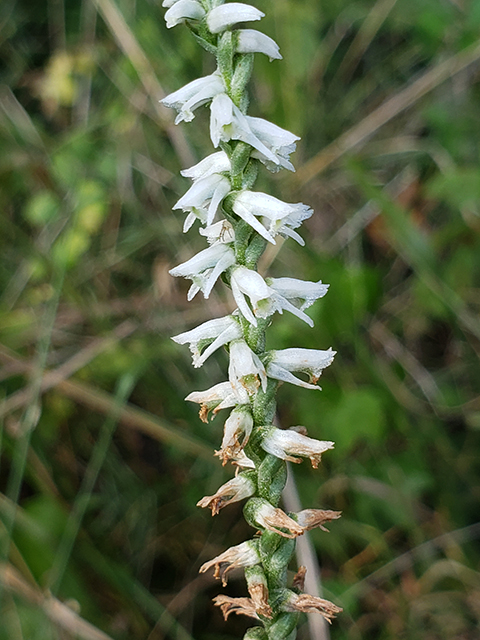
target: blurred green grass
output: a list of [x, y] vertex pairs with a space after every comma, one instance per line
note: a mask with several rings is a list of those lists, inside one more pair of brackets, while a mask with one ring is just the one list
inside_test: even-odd
[[[1, 460], [0, 473], [0, 640], [84, 638], [214, 640], [239, 636], [250, 623], [241, 619], [224, 622], [209, 600], [221, 587], [210, 577], [196, 574], [201, 563], [252, 534], [234, 505], [213, 520], [194, 505], [228, 477], [211, 455], [221, 436], [224, 415], [205, 426], [183, 397], [224, 379], [226, 356], [222, 354], [193, 371], [188, 354], [170, 341], [169, 336], [231, 309], [228, 295], [220, 290], [205, 304], [199, 299], [187, 305], [185, 283], [172, 280], [166, 271], [203, 246], [195, 234], [181, 235], [182, 220], [170, 208], [188, 186], [178, 172], [211, 150], [206, 112], [197, 114], [196, 123], [175, 128], [158, 99], [212, 69], [213, 61], [203, 54], [185, 29], [166, 30], [159, 0], [6, 1], [0, 5], [0, 217], [2, 252], [0, 263]], [[476, 640], [480, 618], [479, 487], [480, 402], [479, 397], [480, 229], [479, 2], [362, 0], [256, 2], [267, 14], [260, 27], [280, 44], [283, 62], [255, 61], [251, 111], [301, 135], [294, 176], [262, 174], [257, 186], [285, 200], [309, 202], [317, 213], [304, 227], [305, 250], [286, 242], [278, 254], [268, 252], [263, 263], [269, 273], [330, 282], [329, 295], [312, 308], [313, 332], [293, 317], [276, 317], [269, 334], [269, 347], [333, 347], [339, 354], [322, 379], [322, 394], [283, 385], [279, 392], [279, 417], [282, 425], [305, 424], [312, 435], [337, 442], [320, 469], [294, 468], [302, 505], [344, 510], [342, 519], [311, 536], [320, 563], [325, 594], [345, 609], [330, 630], [332, 639]], [[229, 585], [230, 595], [244, 595], [241, 576]], [[299, 640], [309, 637], [306, 624], [301, 625]]]

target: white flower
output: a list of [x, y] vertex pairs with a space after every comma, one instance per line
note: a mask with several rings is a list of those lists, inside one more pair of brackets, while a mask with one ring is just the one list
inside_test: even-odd
[[204, 298], [208, 298], [213, 287], [219, 276], [236, 262], [234, 250], [227, 244], [223, 243], [215, 243], [194, 256], [188, 261], [177, 266], [169, 271], [171, 275], [177, 277], [181, 276], [191, 279], [193, 283], [189, 290], [187, 297], [189, 301], [201, 290], [204, 294]]
[[[225, 89], [221, 73], [215, 72], [208, 76], [196, 79], [159, 101], [165, 106], [176, 109], [178, 113], [174, 123], [177, 124], [183, 121], [190, 122], [194, 117], [193, 111], [200, 106], [206, 103], [219, 94], [224, 93]], [[173, 6], [171, 10], [175, 9], [181, 2], [191, 0], [180, 0], [177, 4]]]
[[209, 176], [213, 174], [218, 174], [224, 172], [229, 172], [231, 169], [231, 164], [227, 155], [223, 150], [212, 154], [201, 160], [200, 162], [193, 166], [180, 172], [182, 176], [187, 177], [195, 181]]
[[251, 29], [240, 29], [233, 32], [237, 38], [236, 45], [236, 51], [240, 53], [262, 53], [268, 56], [271, 62], [274, 59], [282, 59], [277, 43], [270, 37], [258, 31]]
[[[309, 207], [301, 203], [292, 204], [284, 202], [268, 194], [243, 189], [235, 198], [233, 205], [233, 211], [264, 237], [272, 242], [274, 236], [278, 234], [291, 237], [304, 246], [304, 240], [292, 229], [299, 227], [302, 221], [310, 217], [314, 211]], [[256, 218], [261, 217], [265, 220], [263, 225]]]
[[189, 212], [184, 225], [184, 232], [188, 231], [197, 217], [208, 226], [211, 225], [221, 202], [231, 189], [230, 181], [225, 176], [218, 174], [213, 174], [204, 178], [196, 180], [190, 188], [177, 202], [172, 209], [180, 209]]
[[306, 509], [296, 513], [296, 521], [306, 530], [311, 530], [315, 528], [319, 528], [324, 531], [328, 532], [328, 529], [324, 525], [328, 522], [340, 518], [342, 513], [341, 511], [314, 509]]
[[242, 393], [246, 390], [249, 395], [254, 395], [261, 384], [263, 391], [266, 391], [267, 378], [264, 366], [256, 354], [254, 353], [243, 339], [235, 340], [230, 343], [230, 359], [228, 373], [231, 384], [240, 399]]
[[239, 567], [248, 567], [256, 565], [261, 561], [258, 552], [258, 543], [254, 540], [250, 540], [230, 548], [218, 556], [207, 562], [202, 565], [199, 572], [204, 573], [214, 566], [214, 577], [222, 579], [223, 586], [227, 585], [227, 574], [232, 570]]
[[260, 300], [254, 311], [257, 317], [268, 317], [276, 311], [283, 314], [283, 310], [289, 311], [304, 321], [312, 327], [314, 323], [311, 318], [302, 311], [311, 306], [318, 298], [322, 297], [326, 294], [329, 285], [322, 284], [321, 281], [317, 282], [304, 281], [286, 277], [288, 278], [267, 278], [265, 282], [268, 286], [270, 291], [270, 296], [264, 300]]
[[222, 459], [224, 466], [228, 460], [237, 459], [240, 455], [248, 441], [253, 427], [253, 418], [248, 405], [240, 405], [233, 410], [224, 425], [224, 433], [220, 450], [215, 452], [216, 456]]
[[276, 508], [263, 498], [258, 498], [254, 497], [247, 502], [244, 511], [245, 516], [248, 522], [253, 526], [257, 526], [279, 534], [280, 535], [287, 538], [294, 538], [304, 533], [304, 529], [280, 509]]
[[317, 468], [323, 453], [328, 450], [334, 448], [334, 443], [330, 441], [320, 441], [309, 437], [291, 429], [285, 430], [281, 430], [272, 426], [268, 431], [261, 444], [262, 448], [268, 453], [278, 458], [300, 464], [301, 460], [294, 456], [301, 456], [310, 458], [313, 467]]
[[289, 612], [319, 613], [324, 617], [326, 621], [330, 623], [342, 609], [329, 601], [319, 597], [306, 594], [298, 594], [289, 590], [285, 590], [286, 596], [285, 600], [281, 603], [280, 608], [282, 611]]
[[242, 331], [239, 322], [232, 315], [224, 317], [210, 320], [191, 330], [177, 335], [171, 338], [177, 343], [182, 345], [188, 343], [193, 356], [193, 364], [195, 368], [201, 367], [208, 357], [218, 349], [229, 342], [242, 336]]
[[[311, 389], [320, 389], [316, 384], [321, 374], [322, 370], [331, 364], [336, 353], [331, 348], [327, 350], [320, 350], [297, 348], [291, 348], [282, 350], [270, 351], [267, 357], [269, 362], [266, 367], [267, 375], [272, 378], [283, 381], [289, 382], [296, 385]], [[307, 374], [309, 378], [309, 383], [308, 383], [293, 375], [292, 372], [302, 372]]]
[[223, 243], [232, 243], [235, 239], [234, 229], [230, 222], [226, 220], [222, 220], [207, 227], [199, 229], [199, 234], [207, 238], [208, 243], [212, 244], [216, 242]]
[[212, 511], [212, 516], [217, 515], [222, 508], [232, 503], [240, 501], [255, 494], [256, 490], [256, 486], [251, 471], [247, 471], [238, 475], [220, 487], [216, 493], [212, 496], [205, 496], [196, 505], [203, 508], [209, 507]]
[[199, 2], [195, 0], [164, 0], [163, 5], [165, 7], [169, 7], [164, 16], [167, 28], [171, 28], [187, 20], [201, 20], [205, 15], [205, 11]]
[[277, 171], [281, 167], [294, 171], [294, 167], [289, 161], [289, 154], [295, 150], [295, 141], [300, 139], [293, 134], [265, 120], [244, 115], [225, 93], [221, 93], [213, 98], [211, 105], [210, 133], [211, 139], [215, 147], [219, 146], [220, 141], [241, 140], [254, 148], [252, 156], [258, 158], [271, 171]]
[[282, 167], [293, 172], [296, 170], [289, 160], [290, 154], [294, 152], [296, 148], [296, 143], [300, 138], [292, 133], [264, 119], [250, 116], [245, 116], [251, 132], [276, 158], [272, 164], [269, 156], [266, 156], [261, 149], [256, 147], [251, 156], [258, 159], [272, 172], [277, 172]]
[[240, 399], [229, 381], [218, 384], [204, 391], [192, 392], [184, 400], [197, 403], [201, 405], [199, 414], [202, 421], [208, 423], [208, 415], [211, 410], [213, 414], [212, 420], [221, 409], [234, 407], [239, 404], [246, 404], [250, 401], [245, 389]]
[[238, 307], [242, 314], [252, 325], [257, 326], [257, 321], [246, 301], [245, 294], [250, 298], [252, 305], [255, 310], [259, 301], [269, 297], [270, 290], [261, 275], [255, 271], [251, 270], [244, 266], [237, 266], [232, 269], [230, 283], [233, 295]]
[[207, 16], [207, 25], [210, 32], [215, 34], [219, 33], [240, 22], [247, 22], [260, 20], [265, 14], [251, 5], [234, 2], [218, 6], [210, 11]]

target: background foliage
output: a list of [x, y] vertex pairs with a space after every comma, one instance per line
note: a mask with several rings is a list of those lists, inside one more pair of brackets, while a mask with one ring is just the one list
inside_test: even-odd
[[[173, 128], [171, 117], [157, 100], [213, 67], [184, 28], [166, 31], [159, 0], [6, 0], [0, 4], [0, 351], [1, 407], [0, 530], [1, 640], [44, 640], [82, 638], [211, 640], [238, 637], [249, 623], [241, 619], [224, 622], [209, 600], [220, 589], [210, 576], [196, 574], [201, 563], [251, 535], [234, 505], [213, 519], [193, 505], [229, 477], [211, 455], [221, 436], [224, 416], [205, 426], [183, 397], [224, 379], [226, 357], [222, 355], [193, 371], [188, 353], [171, 342], [169, 336], [232, 309], [226, 292], [186, 305], [186, 283], [171, 280], [166, 271], [200, 248], [197, 237], [181, 235], [182, 220], [170, 208], [188, 186], [178, 173], [210, 150], [207, 111], [196, 116], [200, 126]], [[288, 201], [303, 201], [315, 207], [316, 215], [304, 226], [305, 250], [289, 244], [266, 255], [263, 266], [269, 273], [330, 282], [328, 297], [313, 307], [314, 332], [292, 317], [277, 317], [270, 331], [270, 346], [334, 347], [339, 354], [322, 379], [323, 393], [315, 394], [285, 385], [279, 391], [279, 418], [282, 425], [305, 424], [313, 436], [337, 441], [320, 470], [295, 467], [297, 488], [304, 505], [344, 510], [342, 520], [311, 536], [321, 565], [324, 593], [346, 610], [329, 630], [333, 639], [473, 640], [478, 637], [480, 610], [479, 536], [480, 344], [480, 118], [479, 114], [480, 4], [477, 0], [275, 0], [255, 3], [267, 13], [261, 28], [279, 42], [284, 61], [256, 60], [251, 111], [301, 135], [294, 177], [262, 175], [258, 187]], [[227, 587], [229, 595], [245, 595], [241, 576]]]

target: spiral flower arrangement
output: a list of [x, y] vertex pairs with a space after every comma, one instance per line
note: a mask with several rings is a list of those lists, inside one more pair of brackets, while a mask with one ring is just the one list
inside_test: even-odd
[[244, 569], [249, 597], [233, 598], [219, 594], [214, 600], [226, 619], [231, 613], [244, 614], [260, 623], [246, 631], [245, 640], [294, 640], [300, 612], [319, 612], [329, 623], [341, 609], [325, 599], [302, 593], [306, 568], [300, 567], [289, 587], [287, 583], [287, 569], [295, 549], [295, 538], [340, 516], [338, 511], [310, 509], [288, 514], [278, 507], [287, 476], [287, 461], [298, 463], [306, 457], [316, 469], [324, 452], [332, 448], [335, 443], [308, 438], [305, 427], [278, 428], [274, 424], [276, 391], [281, 381], [318, 391], [317, 382], [324, 368], [331, 364], [335, 351], [298, 348], [265, 351], [265, 332], [276, 312], [289, 311], [312, 327], [314, 323], [304, 311], [327, 293], [328, 285], [291, 278], [265, 278], [257, 272], [257, 263], [268, 243], [276, 244], [277, 235], [305, 244], [296, 229], [314, 213], [308, 205], [284, 203], [271, 195], [252, 190], [261, 164], [269, 171], [295, 170], [289, 159], [299, 137], [262, 118], [247, 116], [248, 98], [246, 87], [251, 75], [254, 53], [263, 53], [271, 59], [282, 59], [277, 44], [264, 33], [236, 26], [259, 20], [265, 15], [253, 6], [220, 0], [164, 0], [166, 27], [185, 23], [201, 46], [216, 57], [217, 69], [210, 75], [195, 80], [161, 100], [164, 105], [177, 111], [176, 123], [193, 121], [197, 107], [210, 104], [210, 138], [217, 151], [181, 173], [192, 180], [192, 185], [173, 207], [185, 212], [185, 233], [199, 220], [199, 233], [207, 239], [208, 247], [170, 271], [171, 275], [191, 279], [188, 301], [200, 291], [207, 300], [219, 277], [230, 287], [237, 309], [230, 315], [208, 321], [172, 338], [177, 344], [189, 344], [194, 367], [199, 367], [218, 349], [225, 346], [229, 354], [228, 380], [203, 391], [190, 393], [186, 400], [200, 404], [200, 418], [205, 422], [226, 407], [232, 410], [225, 423], [220, 449], [215, 452], [225, 466], [229, 462], [237, 468], [234, 477], [211, 496], [204, 497], [197, 505], [211, 509], [213, 516], [230, 503], [246, 500], [243, 514], [255, 531], [254, 538], [231, 548], [199, 568], [202, 573], [212, 569], [225, 586], [229, 572], [238, 566]]

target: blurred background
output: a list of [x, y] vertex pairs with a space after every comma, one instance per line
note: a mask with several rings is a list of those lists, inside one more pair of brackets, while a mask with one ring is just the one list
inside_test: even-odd
[[[237, 504], [212, 517], [194, 505], [232, 475], [211, 453], [219, 447], [226, 411], [209, 424], [200, 423], [197, 406], [182, 401], [187, 394], [224, 380], [228, 356], [220, 353], [199, 370], [192, 369], [189, 350], [175, 345], [168, 337], [232, 310], [229, 294], [219, 286], [207, 303], [199, 297], [186, 304], [187, 282], [172, 279], [166, 271], [205, 246], [196, 231], [182, 235], [183, 215], [170, 209], [190, 185], [178, 172], [211, 152], [207, 109], [200, 109], [193, 123], [172, 127], [173, 115], [157, 103], [162, 96], [213, 70], [213, 58], [202, 52], [185, 27], [166, 30], [160, 0], [3, 0], [0, 5], [0, 386], [1, 401], [0, 534], [0, 640], [161, 640], [226, 640], [240, 637], [251, 621], [232, 617], [225, 623], [210, 599], [223, 589], [210, 575], [198, 575], [200, 564], [252, 535]], [[295, 156], [296, 175], [262, 173], [256, 187], [289, 202], [307, 202], [317, 213], [303, 225], [304, 249], [289, 241], [264, 255], [262, 272], [330, 283], [330, 293], [310, 309], [314, 331], [291, 315], [276, 316], [269, 333], [269, 347], [334, 348], [339, 354], [322, 377], [322, 394], [284, 385], [278, 392], [281, 425], [306, 425], [311, 436], [337, 442], [316, 472], [306, 463], [295, 468], [295, 481], [302, 506], [343, 510], [342, 519], [310, 535], [321, 568], [324, 595], [345, 609], [330, 629], [331, 639], [478, 640], [480, 601], [479, 536], [480, 352], [480, 1], [474, 0], [260, 0], [254, 3], [268, 14], [258, 28], [277, 40], [285, 60], [271, 63], [257, 55], [249, 114], [265, 117], [302, 137]], [[232, 578], [224, 594], [246, 595], [242, 574]], [[299, 639], [311, 637], [303, 620]]]

